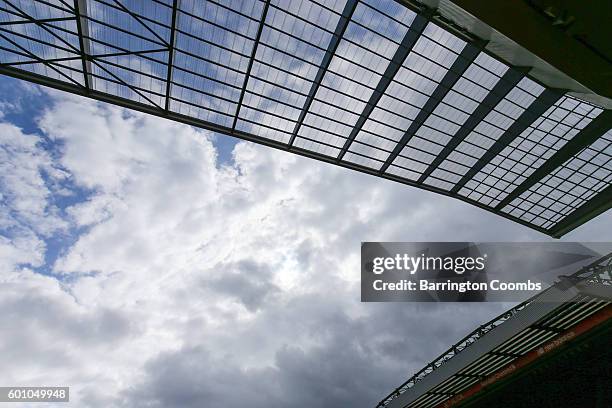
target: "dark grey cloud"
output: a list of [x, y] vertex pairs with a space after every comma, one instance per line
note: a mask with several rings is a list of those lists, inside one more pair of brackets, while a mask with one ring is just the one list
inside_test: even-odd
[[218, 264], [210, 271], [213, 278], [203, 280], [203, 286], [219, 295], [235, 299], [250, 311], [255, 312], [262, 306], [265, 301], [275, 294], [279, 292], [279, 288], [272, 282], [273, 275], [270, 269], [270, 265], [260, 263], [250, 260], [244, 260], [234, 263]]
[[[499, 304], [470, 304], [454, 305], [432, 304], [364, 304], [359, 308], [366, 313], [352, 318], [348, 309], [356, 305], [345, 302], [347, 293], [339, 293], [336, 297], [318, 294], [295, 296], [282, 305], [278, 303], [260, 311], [260, 318], [254, 328], [255, 332], [269, 331], [282, 340], [271, 361], [252, 368], [245, 368], [240, 359], [240, 353], [230, 348], [214, 349], [191, 345], [172, 352], [163, 353], [146, 364], [144, 380], [121, 395], [121, 405], [133, 407], [244, 407], [263, 408], [288, 407], [295, 408], [318, 407], [372, 407], [385, 395], [449, 346], [449, 339], [458, 339], [474, 327], [502, 311], [507, 306]], [[259, 336], [246, 334], [236, 327], [236, 335], [256, 341]]]
[[[78, 343], [82, 346], [100, 344], [110, 344], [119, 341], [132, 334], [138, 334], [137, 325], [119, 311], [104, 307], [97, 308], [87, 314], [77, 310], [66, 300], [71, 299], [67, 293], [65, 299], [56, 293], [50, 294], [33, 287], [28, 290], [18, 294], [4, 292], [4, 297], [0, 301], [0, 308], [3, 318], [3, 328], [12, 330], [14, 334], [23, 333], [17, 338], [19, 342], [25, 337], [35, 333], [37, 338], [49, 345], [67, 341]], [[20, 322], [27, 322], [27, 327], [20, 326]], [[16, 338], [7, 334], [7, 338]]]
[[[26, 282], [2, 282], [0, 289], [0, 383], [11, 385], [40, 385], [73, 386], [79, 378], [84, 382], [92, 384], [96, 380], [92, 374], [96, 365], [105, 365], [107, 357], [113, 358], [113, 352], [124, 343], [141, 335], [138, 323], [119, 310], [104, 306], [86, 309], [74, 304], [74, 300], [69, 294], [63, 291], [55, 280], [30, 275]], [[31, 378], [27, 383], [22, 378]]]

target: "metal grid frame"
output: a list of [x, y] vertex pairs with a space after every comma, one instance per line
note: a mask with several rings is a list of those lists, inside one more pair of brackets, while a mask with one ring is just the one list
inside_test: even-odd
[[[405, 408], [432, 408], [449, 399], [517, 359], [525, 355], [585, 319], [612, 304], [608, 299], [581, 293], [569, 301], [561, 304], [541, 319], [525, 328], [421, 395], [408, 404]], [[377, 404], [377, 408], [382, 408], [392, 405], [393, 401], [437, 369], [474, 344], [492, 330], [506, 322], [538, 300], [547, 289], [477, 328], [455, 344], [433, 361], [424, 367]], [[569, 276], [561, 277], [556, 286], [575, 285], [612, 287], [612, 252]]]
[[[612, 201], [609, 132], [612, 127], [611, 113], [532, 79], [526, 68], [511, 66], [485, 49], [485, 42], [441, 19], [434, 9], [398, 0], [257, 0], [249, 3], [232, 0], [153, 0], [146, 4], [129, 0], [0, 0], [0, 73], [258, 143], [460, 199], [544, 233], [557, 237], [610, 208]], [[575, 182], [550, 184], [566, 175]], [[593, 181], [584, 195], [583, 181]]]

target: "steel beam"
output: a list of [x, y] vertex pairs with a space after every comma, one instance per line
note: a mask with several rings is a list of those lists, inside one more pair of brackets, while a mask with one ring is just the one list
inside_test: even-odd
[[263, 29], [265, 22], [270, 3], [270, 0], [266, 0], [263, 7], [261, 19], [259, 24], [251, 54], [248, 64], [243, 83], [236, 110], [236, 113], [233, 121], [232, 128], [234, 131], [236, 126], [245, 93], [250, 75], [251, 70], [253, 65]]
[[301, 111], [291, 136], [288, 147], [292, 148], [294, 142], [313, 101], [319, 87], [341, 40], [358, 3], [358, 0], [348, 0], [338, 21], [333, 35], [320, 65], [304, 105]]
[[172, 12], [170, 32], [170, 38], [168, 50], [167, 76], [166, 81], [166, 88], [165, 109], [167, 112], [170, 108], [171, 90], [173, 67], [174, 53], [176, 37], [176, 30], [178, 14], [179, 0], [173, 0], [172, 8]]
[[[4, 62], [0, 63], [0, 65], [5, 66], [12, 66], [14, 67], [20, 65], [26, 65], [35, 63], [39, 63], [39, 61], [33, 60], [22, 61]], [[60, 62], [71, 61], [81, 59], [80, 55], [75, 57], [53, 58], [49, 58], [44, 60], [45, 62], [50, 63], [55, 63]], [[31, 58], [30, 54], [1, 46], [0, 45], [0, 50], [6, 51], [13, 54], [22, 56], [26, 58]]]
[[495, 209], [500, 210], [510, 203], [542, 179], [583, 149], [596, 141], [600, 137], [612, 128], [612, 111], [606, 110], [594, 119], [572, 139], [567, 143], [526, 179], [499, 203]]
[[530, 105], [490, 148], [481, 158], [461, 179], [450, 191], [455, 194], [485, 166], [506, 147], [513, 141], [538, 118], [543, 114], [561, 98], [563, 94], [559, 90], [553, 89], [545, 89], [537, 99], [533, 101]]
[[[369, 117], [397, 73], [400, 69], [404, 61], [423, 32], [429, 21], [430, 15], [420, 13], [416, 15], [409, 29], [404, 36], [400, 44], [375, 89], [371, 95], [361, 114], [353, 127], [338, 156], [337, 161], [341, 160]], [[428, 9], [425, 13], [429, 13]]]
[[425, 171], [417, 182], [423, 183], [431, 174], [460, 144], [475, 128], [520, 81], [526, 74], [510, 67], [493, 88], [473, 112], [444, 148]]
[[88, 22], [86, 17], [87, 15], [87, 5], [86, 0], [74, 0], [74, 11], [76, 19], [77, 30], [79, 38], [80, 57], [81, 57], [85, 89], [89, 91], [92, 87], [92, 84], [90, 72], [92, 72], [91, 67], [91, 63], [89, 59], [90, 50], [88, 36], [89, 38]]
[[468, 42], [454, 62], [432, 94], [404, 134], [400, 141], [396, 146], [381, 168], [379, 172], [381, 174], [385, 173], [388, 168], [435, 109], [443, 99], [456, 82], [460, 78], [480, 52], [484, 44], [476, 45]]
[[[27, 20], [13, 21], [6, 21], [0, 22], [0, 26], [20, 25], [23, 24], [34, 24], [32, 23], [41, 24], [46, 24], [56, 22], [61, 22], [75, 20], [71, 17], [66, 17], [64, 18], [55, 18], [39, 19], [35, 19], [35, 22]], [[2, 11], [8, 12], [8, 10], [4, 9], [0, 9]]]

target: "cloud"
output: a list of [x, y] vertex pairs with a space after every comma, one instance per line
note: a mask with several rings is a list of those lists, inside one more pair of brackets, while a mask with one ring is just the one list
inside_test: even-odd
[[[250, 407], [370, 407], [468, 331], [509, 307], [502, 304], [366, 304], [359, 302], [359, 246], [361, 241], [496, 240], [548, 239], [542, 235], [464, 203], [376, 178], [245, 142], [235, 145], [232, 163], [219, 163], [217, 134], [52, 91], [45, 112], [32, 112], [42, 133], [35, 136], [4, 122], [0, 127], [0, 384], [71, 385], [71, 407], [243, 407], [247, 402]], [[324, 52], [296, 40], [308, 37], [325, 49], [330, 35], [307, 26], [273, 6], [267, 18], [285, 29], [303, 30], [281, 40], [289, 53], [317, 63], [312, 65], [263, 45], [278, 43], [278, 31], [264, 27], [257, 56], [254, 62], [247, 89], [293, 103], [294, 109], [246, 92], [241, 115], [254, 122], [238, 121], [236, 128], [280, 140], [289, 136], [257, 125], [273, 124], [293, 131], [294, 122], [279, 123], [278, 113], [296, 119], [310, 85]], [[353, 75], [356, 68], [350, 61], [359, 61], [382, 72], [387, 61], [342, 41], [332, 67], [339, 75]], [[242, 75], [212, 67], [178, 52], [175, 63], [241, 86]], [[606, 215], [570, 236], [589, 240], [609, 238], [612, 216]], [[237, 92], [175, 69], [174, 81], [199, 84], [211, 93], [233, 98]], [[294, 10], [333, 31], [339, 16], [314, 5], [314, 10]], [[231, 126], [232, 116], [215, 114], [179, 103], [174, 109]], [[365, 33], [352, 23], [347, 34], [382, 53], [385, 41], [375, 37], [357, 38]], [[183, 88], [183, 98], [224, 110], [228, 105]], [[355, 122], [357, 116], [314, 102], [313, 111]], [[228, 19], [225, 12], [209, 13], [239, 31], [255, 28], [242, 19]], [[56, 261], [45, 261], [56, 236], [68, 237]], [[0, 101], [0, 112], [26, 109], [31, 101], [20, 97], [9, 105]], [[201, 49], [201, 40], [178, 36], [179, 49]], [[366, 99], [372, 91], [344, 81], [346, 91]], [[400, 41], [405, 29], [386, 18], [386, 28]], [[355, 14], [370, 26], [372, 10], [361, 4]], [[378, 107], [411, 112], [384, 96]], [[335, 77], [327, 74], [318, 93], [330, 94]], [[320, 127], [323, 116], [308, 115], [305, 122]], [[390, 12], [399, 11], [395, 2], [374, 5]], [[226, 46], [236, 47], [236, 36], [224, 35]], [[344, 99], [348, 107], [363, 106], [363, 101]], [[149, 63], [133, 67], [155, 73]], [[386, 48], [390, 59], [397, 45], [389, 43]], [[44, 266], [50, 277], [30, 270]], [[362, 70], [368, 76], [373, 87], [379, 78]], [[388, 122], [379, 108], [373, 116]], [[314, 134], [303, 125], [300, 136]], [[208, 28], [200, 37], [216, 34]], [[374, 121], [365, 125], [376, 133]], [[71, 200], [60, 205], [67, 193]]]
[[[489, 310], [482, 309], [474, 315], [474, 307], [467, 305], [451, 306], [416, 307], [412, 305], [398, 305], [372, 308], [366, 316], [352, 318], [342, 311], [342, 301], [330, 301], [318, 296], [305, 296], [294, 299], [282, 308], [269, 311], [269, 317], [261, 319], [255, 329], [260, 334], [245, 336], [254, 341], [266, 331], [271, 331], [270, 336], [281, 336], [286, 339], [275, 351], [273, 360], [267, 365], [245, 366], [230, 343], [221, 349], [207, 348], [202, 345], [186, 346], [174, 352], [164, 353], [147, 363], [145, 380], [123, 393], [124, 406], [144, 407], [169, 406], [195, 407], [204, 404], [211, 407], [239, 407], [247, 401], [252, 407], [297, 407], [374, 406], [390, 389], [391, 384], [396, 386], [432, 358], [431, 352], [439, 353], [448, 346], [448, 338], [458, 338], [465, 334], [453, 320], [462, 315], [465, 325], [476, 325], [493, 313], [500, 313], [504, 305], [489, 305]], [[305, 316], [290, 323], [285, 321], [292, 316]], [[241, 328], [236, 328], [236, 337], [244, 339]]]
[[[2, 338], [0, 345], [0, 366], [2, 370], [0, 377], [3, 384], [20, 385], [77, 385], [77, 390], [95, 384], [99, 387], [105, 387], [113, 375], [113, 363], [119, 363], [114, 356], [114, 349], [128, 338], [138, 333], [137, 322], [132, 322], [119, 312], [105, 307], [93, 308], [76, 303], [68, 291], [55, 279], [25, 270], [12, 273], [11, 277], [2, 281], [0, 292], [0, 308], [3, 318], [0, 327]], [[130, 367], [122, 367], [126, 374], [130, 371]]]
[[222, 296], [226, 296], [237, 299], [245, 308], [251, 311], [256, 311], [265, 304], [263, 303], [280, 290], [275, 284], [271, 282], [272, 272], [269, 265], [265, 265], [259, 264], [251, 260], [243, 260], [236, 263], [215, 266], [212, 270], [216, 270], [215, 276], [212, 279], [203, 281], [203, 286], [208, 289]]

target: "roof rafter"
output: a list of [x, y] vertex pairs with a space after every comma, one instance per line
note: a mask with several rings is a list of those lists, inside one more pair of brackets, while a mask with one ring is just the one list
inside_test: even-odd
[[34, 54], [6, 36], [0, 32], [0, 37], [22, 51], [35, 61], [32, 63], [40, 63], [44, 65], [57, 72], [61, 76], [65, 77], [67, 79], [71, 82], [78, 86], [82, 86], [72, 78], [60, 70], [52, 63], [50, 63], [45, 60]]
[[91, 64], [89, 61], [90, 48], [87, 38], [89, 34], [87, 18], [84, 17], [87, 15], [87, 7], [86, 0], [74, 0], [74, 9], [76, 20], [77, 30], [79, 38], [80, 56], [81, 56], [84, 81], [85, 88], [89, 91], [91, 88], [91, 78], [90, 74], [91, 70]]
[[[26, 20], [12, 21], [6, 21], [0, 22], [0, 26], [6, 26], [24, 24], [32, 24], [36, 23], [41, 24], [45, 24], [57, 22], [61, 22], [74, 20], [74, 17], [65, 17], [61, 18], [53, 18], [39, 19], [35, 19], [35, 21]], [[9, 10], [1, 8], [0, 7], [0, 11], [8, 12], [12, 14]]]
[[179, 0], [173, 0], [172, 8], [172, 12], [170, 32], [170, 39], [168, 49], [168, 57], [167, 72], [165, 98], [165, 110], [168, 111], [170, 107], [172, 77], [173, 71], [174, 51], [175, 47], [178, 7]]

